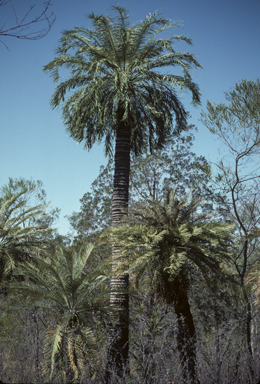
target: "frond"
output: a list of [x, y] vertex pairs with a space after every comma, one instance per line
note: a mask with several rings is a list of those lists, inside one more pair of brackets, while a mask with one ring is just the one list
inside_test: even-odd
[[45, 374], [49, 373], [49, 362], [50, 364], [50, 372], [49, 377], [51, 380], [55, 366], [55, 364], [57, 360], [57, 355], [60, 355], [62, 352], [61, 343], [62, 345], [62, 340], [64, 336], [64, 326], [59, 324], [55, 327], [49, 327], [47, 331], [46, 332], [46, 336], [43, 349], [44, 356], [43, 373]]
[[77, 280], [82, 277], [83, 272], [89, 258], [94, 247], [94, 245], [92, 244], [88, 244], [87, 246], [83, 245], [78, 252], [74, 252], [73, 255], [73, 265], [72, 278], [73, 280]]

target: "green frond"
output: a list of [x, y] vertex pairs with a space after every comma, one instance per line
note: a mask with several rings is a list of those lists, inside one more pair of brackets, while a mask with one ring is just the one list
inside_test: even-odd
[[49, 327], [46, 333], [46, 337], [45, 339], [43, 351], [45, 359], [45, 363], [43, 366], [43, 372], [46, 374], [48, 371], [48, 363], [50, 360], [50, 380], [52, 377], [55, 366], [56, 358], [55, 360], [56, 355], [61, 353], [61, 344], [64, 333], [64, 326], [59, 324], [55, 327]]
[[4, 278], [5, 277], [11, 273], [11, 272], [15, 270], [15, 263], [14, 259], [11, 254], [7, 251], [4, 252], [5, 260], [5, 264], [3, 274]]
[[78, 253], [74, 252], [73, 257], [73, 264], [72, 279], [74, 280], [78, 280], [76, 279], [81, 278], [84, 271], [84, 269], [89, 258], [94, 247], [94, 245], [92, 244], [88, 244], [86, 247], [86, 245], [81, 247], [81, 249], [77, 252]]

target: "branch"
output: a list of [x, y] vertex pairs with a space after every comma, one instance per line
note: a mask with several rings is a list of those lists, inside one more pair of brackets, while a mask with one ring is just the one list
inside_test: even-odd
[[[12, 5], [13, 10], [15, 17], [15, 26], [5, 29], [6, 22], [0, 28], [0, 42], [8, 48], [4, 42], [2, 41], [1, 37], [14, 37], [19, 39], [30, 40], [38, 40], [46, 36], [50, 30], [56, 19], [56, 18], [52, 11], [49, 16], [47, 13], [51, 5], [51, 0], [46, 1], [48, 2], [44, 2], [44, 8], [40, 14], [40, 15], [33, 18], [30, 17], [35, 6], [35, 4], [31, 6], [29, 10], [25, 14], [19, 22], [14, 6]], [[38, 23], [42, 23], [43, 22], [48, 24], [43, 28], [33, 32], [26, 32], [31, 26]], [[0, 7], [8, 4], [10, 0], [2, 1], [0, 0]]]

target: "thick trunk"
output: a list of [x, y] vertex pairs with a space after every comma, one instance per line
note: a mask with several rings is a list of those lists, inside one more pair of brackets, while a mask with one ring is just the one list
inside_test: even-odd
[[[112, 376], [115, 374], [122, 377], [124, 373], [128, 370], [128, 352], [129, 346], [128, 342], [129, 330], [129, 297], [128, 293], [129, 279], [128, 274], [123, 273], [114, 275], [111, 279], [110, 286], [110, 294], [111, 322], [109, 336], [109, 342], [107, 358], [106, 375], [106, 383], [112, 382]], [[127, 215], [129, 188], [130, 162], [130, 131], [122, 126], [117, 133], [115, 153], [114, 187], [113, 191], [112, 214], [112, 226], [116, 226], [120, 224], [121, 220]], [[112, 259], [117, 260], [112, 263], [112, 272], [116, 269], [120, 260], [118, 262], [118, 256], [120, 256], [120, 247], [115, 244], [112, 248]]]
[[35, 325], [35, 330], [36, 348], [35, 364], [36, 370], [36, 377], [38, 382], [41, 382], [42, 380], [42, 374], [40, 360], [40, 346], [39, 333], [39, 329], [36, 315], [37, 313], [37, 312], [36, 308], [33, 308], [32, 311], [32, 318]]
[[73, 333], [75, 332], [78, 327], [78, 318], [76, 314], [68, 321], [67, 332], [69, 333], [67, 343], [67, 359], [66, 380], [66, 384], [75, 384], [79, 383], [79, 379], [75, 377], [77, 372], [79, 378], [80, 376], [80, 368], [79, 370], [77, 355], [75, 350], [74, 337]]
[[188, 283], [185, 271], [181, 271], [174, 281], [174, 301], [173, 301], [175, 312], [177, 316], [178, 326], [178, 333], [177, 342], [183, 368], [183, 373], [184, 379], [188, 382], [199, 384], [196, 372], [196, 333], [192, 315], [188, 299]]

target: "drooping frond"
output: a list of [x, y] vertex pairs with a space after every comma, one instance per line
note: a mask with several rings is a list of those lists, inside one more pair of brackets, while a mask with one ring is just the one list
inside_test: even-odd
[[[58, 83], [51, 100], [52, 108], [63, 105], [63, 120], [71, 137], [78, 142], [84, 142], [86, 148], [90, 149], [96, 141], [101, 142], [105, 137], [106, 153], [109, 153], [117, 130], [122, 122], [131, 130], [131, 148], [136, 154], [149, 146], [151, 150], [157, 146], [162, 148], [167, 137], [174, 132], [178, 132], [186, 126], [187, 113], [177, 95], [178, 90], [187, 90], [191, 92], [194, 104], [200, 103], [200, 96], [198, 86], [192, 81], [190, 73], [191, 69], [202, 67], [191, 53], [179, 53], [174, 48], [174, 41], [184, 41], [191, 45], [191, 40], [183, 36], [174, 35], [167, 39], [156, 38], [159, 33], [173, 27], [178, 27], [180, 23], [172, 23], [168, 20], [160, 17], [158, 12], [150, 14], [142, 21], [133, 26], [129, 25], [127, 9], [117, 6], [112, 8], [117, 13], [117, 17], [90, 14], [94, 29], [77, 28], [70, 30], [64, 31], [56, 53], [56, 58], [43, 68], [50, 73], [54, 81]], [[71, 76], [66, 81], [61, 81], [59, 73], [63, 69], [68, 70]], [[169, 68], [180, 67], [182, 75], [168, 72]], [[118, 114], [119, 106], [123, 111], [122, 116], [118, 122]], [[160, 68], [167, 70], [167, 74], [157, 70]], [[176, 121], [176, 126], [172, 123], [175, 115]]]
[[50, 379], [52, 378], [56, 360], [55, 358], [57, 358], [57, 354], [62, 354], [62, 352], [61, 348], [62, 348], [61, 344], [64, 332], [64, 326], [62, 325], [58, 325], [55, 327], [49, 327], [46, 333], [46, 336], [43, 349], [45, 360], [44, 359], [43, 370], [43, 374], [45, 374], [49, 373], [48, 370], [49, 362], [50, 364]]

